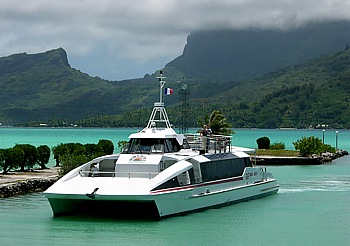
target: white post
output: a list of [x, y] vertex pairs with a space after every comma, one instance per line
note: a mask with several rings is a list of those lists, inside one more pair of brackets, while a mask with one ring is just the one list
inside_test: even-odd
[[336, 150], [338, 150], [338, 131], [336, 131]]
[[322, 132], [322, 142], [324, 145], [324, 137], [325, 129], [323, 129]]

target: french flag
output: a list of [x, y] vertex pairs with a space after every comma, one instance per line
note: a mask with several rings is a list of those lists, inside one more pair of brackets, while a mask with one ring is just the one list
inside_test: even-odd
[[165, 88], [164, 90], [164, 94], [167, 95], [171, 95], [173, 93], [173, 89], [171, 88]]

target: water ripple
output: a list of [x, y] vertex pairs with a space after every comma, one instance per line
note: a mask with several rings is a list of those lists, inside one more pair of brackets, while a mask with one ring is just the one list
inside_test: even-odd
[[350, 176], [346, 175], [340, 176], [334, 176], [320, 177], [304, 180], [298, 180], [294, 182], [287, 183], [281, 184], [280, 193], [295, 193], [299, 192], [320, 191], [331, 191], [346, 192], [350, 191]]

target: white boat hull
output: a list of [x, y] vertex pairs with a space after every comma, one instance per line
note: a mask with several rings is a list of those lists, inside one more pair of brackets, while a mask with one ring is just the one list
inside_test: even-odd
[[226, 181], [216, 182], [213, 184], [198, 184], [179, 187], [150, 192], [142, 195], [109, 195], [97, 192], [93, 198], [86, 195], [91, 192], [79, 194], [70, 194], [48, 193], [45, 194], [49, 201], [55, 216], [59, 216], [65, 214], [73, 212], [94, 213], [113, 213], [117, 216], [121, 215], [134, 216], [139, 216], [141, 211], [143, 215], [161, 218], [178, 214], [191, 212], [217, 206], [223, 206], [247, 200], [258, 198], [278, 192], [279, 186], [275, 179], [271, 179], [256, 183], [248, 184], [244, 177], [237, 178]]
[[199, 195], [193, 195], [193, 190], [188, 190], [188, 191], [165, 194], [160, 196], [155, 200], [158, 210], [160, 217], [164, 217], [176, 214], [189, 212], [192, 211], [201, 210], [212, 207], [229, 205], [233, 203], [236, 203], [247, 200], [254, 199], [272, 194], [278, 192], [278, 183], [274, 180], [270, 181], [251, 185], [247, 186], [235, 187], [231, 189], [221, 191], [214, 193], [206, 193]]

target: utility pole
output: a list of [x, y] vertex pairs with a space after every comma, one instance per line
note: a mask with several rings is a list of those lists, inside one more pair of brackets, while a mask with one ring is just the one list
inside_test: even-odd
[[[187, 133], [188, 129], [188, 93], [189, 95], [188, 85], [183, 83], [184, 84], [179, 84], [180, 103], [181, 113], [181, 121], [179, 131], [180, 129], [180, 133], [184, 134]], [[179, 83], [180, 83], [180, 81], [176, 81]]]

